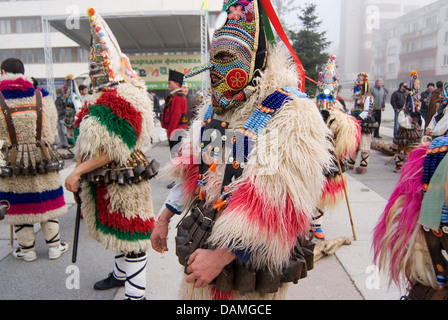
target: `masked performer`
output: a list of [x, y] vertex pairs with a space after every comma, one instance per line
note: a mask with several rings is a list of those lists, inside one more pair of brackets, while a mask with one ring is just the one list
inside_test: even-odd
[[150, 162], [141, 151], [151, 144], [150, 136], [153, 125], [153, 112], [152, 104], [145, 91], [145, 86], [135, 74], [129, 64], [128, 58], [120, 51], [120, 47], [105, 21], [97, 14], [93, 8], [89, 8], [92, 39], [89, 68], [94, 93], [88, 97], [82, 110], [77, 116], [75, 126], [80, 129], [75, 151], [79, 154], [77, 166], [65, 182], [68, 191], [77, 192], [82, 178], [82, 190], [81, 195], [83, 216], [89, 234], [103, 244], [105, 248], [117, 253], [115, 257], [115, 268], [108, 278], [96, 283], [94, 289], [101, 290], [124, 285], [127, 299], [145, 299], [147, 251], [150, 244], [150, 236], [155, 224], [151, 196], [150, 179], [155, 175]]
[[448, 131], [448, 120], [447, 111], [448, 103], [448, 82], [445, 82], [444, 84], [442, 93], [441, 93], [439, 102], [437, 102], [437, 112], [428, 125], [426, 129], [425, 135], [430, 136], [434, 138], [441, 136], [445, 136]]
[[269, 26], [264, 25], [261, 18], [266, 1], [233, 0], [224, 2], [223, 11], [218, 19], [211, 47], [211, 62], [202, 69], [211, 69], [212, 99], [199, 111], [199, 120], [194, 122], [180, 154], [166, 169], [177, 181], [151, 239], [154, 249], [160, 252], [167, 250], [166, 241], [170, 219], [177, 213], [188, 212], [179, 227], [176, 242], [176, 250], [180, 263], [185, 266], [186, 278], [181, 289], [181, 298], [206, 299], [278, 299], [285, 298], [288, 282], [298, 282], [313, 266], [313, 246], [308, 240], [313, 214], [325, 181], [323, 170], [331, 164], [330, 133], [313, 101], [297, 90], [300, 84], [297, 69], [285, 47], [268, 45], [265, 31]]
[[406, 160], [407, 156], [411, 150], [421, 143], [422, 137], [421, 131], [425, 128], [425, 124], [420, 112], [421, 104], [421, 96], [419, 92], [420, 84], [417, 71], [413, 71], [411, 74], [411, 79], [408, 93], [407, 95], [405, 107], [399, 112], [398, 119], [399, 127], [393, 141], [397, 146], [397, 157], [395, 171], [396, 172], [402, 169], [403, 164]]
[[56, 259], [68, 250], [68, 244], [61, 242], [60, 238], [58, 218], [66, 212], [66, 205], [58, 171], [62, 169], [64, 165], [63, 160], [53, 147], [58, 117], [53, 99], [46, 91], [34, 89], [32, 80], [24, 76], [25, 70], [22, 62], [14, 57], [2, 62], [1, 69], [2, 75], [0, 79], [0, 104], [3, 119], [0, 123], [0, 139], [2, 143], [0, 158], [6, 161], [1, 169], [0, 182], [0, 199], [9, 202], [10, 207], [5, 218], [4, 223], [13, 225], [20, 246], [13, 252], [14, 257], [27, 261], [33, 261], [37, 259], [35, 248], [35, 236], [33, 224], [40, 223], [47, 247], [49, 247], [49, 259]]
[[359, 151], [361, 154], [360, 166], [356, 168], [356, 173], [363, 174], [367, 172], [371, 148], [372, 134], [378, 125], [373, 116], [372, 111], [374, 103], [373, 97], [369, 88], [369, 79], [367, 73], [359, 73], [353, 90], [354, 106], [352, 110], [352, 115], [361, 123], [361, 138], [358, 150], [354, 157], [350, 157], [347, 162], [349, 169], [354, 169]]
[[381, 270], [388, 274], [391, 281], [401, 288], [405, 287], [407, 294], [402, 298], [412, 300], [448, 300], [447, 279], [448, 261], [446, 253], [448, 249], [448, 210], [446, 202], [448, 195], [447, 163], [448, 137], [438, 137], [429, 145], [418, 146], [410, 153], [407, 161], [402, 168], [401, 177], [374, 231], [373, 247], [374, 251], [374, 260]]
[[338, 205], [343, 197], [345, 179], [341, 170], [344, 171], [346, 159], [353, 157], [356, 153], [360, 140], [361, 134], [360, 127], [356, 120], [351, 116], [344, 113], [342, 104], [336, 100], [339, 84], [339, 79], [336, 66], [336, 56], [331, 56], [324, 69], [319, 75], [319, 80], [317, 86], [317, 92], [316, 97], [317, 105], [325, 122], [332, 132], [332, 141], [335, 147], [334, 154], [333, 165], [326, 174], [326, 182], [325, 187], [314, 221], [314, 226], [315, 236], [319, 239], [324, 239], [324, 233], [321, 227], [323, 218], [324, 212]]
[[75, 133], [74, 123], [76, 114], [81, 111], [82, 105], [82, 101], [80, 93], [74, 77], [73, 75], [68, 75], [66, 78], [66, 90], [65, 94], [66, 106], [66, 110], [65, 125], [67, 129], [67, 140], [71, 145], [75, 145], [77, 133]]

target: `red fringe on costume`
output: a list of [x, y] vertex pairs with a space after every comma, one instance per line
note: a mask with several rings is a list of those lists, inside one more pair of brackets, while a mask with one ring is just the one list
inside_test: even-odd
[[218, 290], [213, 286], [211, 286], [211, 299], [217, 301], [221, 300], [222, 301], [229, 300], [233, 300], [233, 292], [227, 293]]
[[257, 224], [262, 229], [264, 229], [273, 236], [281, 232], [281, 235], [284, 240], [284, 245], [290, 247], [295, 244], [298, 235], [303, 235], [310, 231], [310, 222], [307, 216], [302, 212], [297, 212], [296, 208], [292, 202], [289, 195], [285, 195], [281, 204], [276, 205], [274, 199], [270, 197], [268, 191], [257, 189], [248, 179], [240, 184], [238, 189], [230, 200], [225, 212], [238, 212], [245, 215], [250, 223]]

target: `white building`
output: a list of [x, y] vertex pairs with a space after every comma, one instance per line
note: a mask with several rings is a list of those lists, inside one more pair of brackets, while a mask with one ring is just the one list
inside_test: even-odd
[[385, 24], [382, 29], [375, 32], [373, 40], [374, 47], [373, 62], [371, 72], [374, 76], [385, 79], [386, 85], [393, 89], [398, 88], [399, 82], [408, 82], [410, 78], [410, 72], [416, 69], [419, 73], [419, 77], [424, 90], [427, 83], [448, 80], [448, 5], [446, 1], [440, 0], [419, 9], [411, 12]]
[[341, 78], [341, 83], [346, 87], [351, 86], [355, 80], [358, 72], [371, 72], [373, 49], [377, 46], [373, 42], [373, 35], [376, 31], [383, 32], [388, 21], [395, 21], [401, 16], [424, 6], [436, 0], [342, 0], [341, 5], [341, 29], [340, 52], [338, 57], [339, 71]]
[[[129, 0], [125, 1], [111, 0], [39, 0], [32, 1], [22, 0], [0, 0], [0, 61], [10, 57], [18, 57], [24, 62], [26, 69], [26, 74], [35, 78], [45, 87], [47, 75], [47, 71], [45, 63], [45, 34], [43, 29], [45, 25], [43, 17], [61, 16], [65, 15], [69, 18], [67, 23], [76, 26], [76, 17], [85, 16], [88, 8], [93, 6], [102, 16], [133, 13], [185, 11], [194, 10], [201, 10], [204, 0]], [[81, 46], [76, 42], [52, 27], [50, 34], [52, 52], [53, 68], [52, 72], [55, 80], [56, 86], [61, 85], [67, 74], [78, 74], [87, 70], [88, 49]], [[221, 10], [222, 0], [209, 0], [210, 24], [213, 27], [217, 14]], [[141, 53], [160, 54], [166, 54], [166, 52], [145, 52], [145, 48], [141, 48]], [[181, 24], [172, 28], [182, 28]], [[148, 38], [155, 36], [149, 33]]]

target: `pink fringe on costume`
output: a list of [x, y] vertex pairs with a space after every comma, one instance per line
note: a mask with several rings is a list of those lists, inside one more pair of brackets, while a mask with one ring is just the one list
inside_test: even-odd
[[407, 161], [402, 170], [402, 174], [377, 225], [374, 229], [373, 239], [374, 263], [382, 262], [389, 264], [389, 270], [392, 281], [399, 285], [401, 266], [405, 266], [405, 257], [407, 252], [407, 248], [412, 248], [408, 243], [410, 237], [415, 230], [420, 213], [421, 206], [424, 194], [423, 191], [423, 166], [428, 145], [414, 149], [410, 154]]
[[8, 215], [21, 215], [25, 214], [36, 215], [42, 215], [48, 212], [53, 211], [60, 209], [65, 206], [65, 202], [64, 195], [55, 199], [54, 199], [39, 203], [35, 203], [17, 204], [12, 205], [8, 211]]
[[0, 91], [9, 90], [17, 90], [26, 91], [30, 89], [34, 89], [33, 84], [29, 81], [26, 80], [22, 78], [17, 78], [19, 79], [11, 80], [4, 80], [0, 82]]
[[262, 229], [267, 231], [269, 235], [276, 236], [280, 234], [283, 238], [285, 246], [292, 247], [296, 242], [297, 236], [306, 234], [310, 229], [310, 221], [306, 215], [302, 212], [298, 212], [288, 195], [283, 196], [283, 204], [276, 204], [274, 200], [269, 194], [268, 190], [263, 190], [257, 189], [248, 179], [240, 184], [238, 189], [231, 198], [225, 212], [237, 212], [242, 213], [246, 216], [250, 223], [256, 224]]

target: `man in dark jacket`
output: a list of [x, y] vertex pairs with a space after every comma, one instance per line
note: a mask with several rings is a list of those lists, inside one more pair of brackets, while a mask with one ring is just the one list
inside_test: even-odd
[[407, 93], [407, 84], [403, 82], [399, 84], [399, 89], [392, 94], [391, 99], [391, 104], [395, 112], [394, 121], [394, 138], [395, 136], [399, 126], [398, 121], [398, 115], [401, 110], [404, 106], [406, 101]]
[[55, 101], [56, 109], [57, 107], [58, 117], [58, 121], [57, 126], [59, 139], [60, 143], [60, 147], [67, 149], [68, 148], [68, 144], [65, 130], [66, 130], [64, 123], [66, 116], [66, 102], [64, 98], [64, 92], [62, 88], [56, 90], [57, 98]]
[[432, 94], [433, 90], [434, 92], [435, 84], [433, 83], [429, 83], [427, 86], [427, 90], [422, 93], [421, 96], [421, 109], [420, 111], [423, 119], [426, 119], [426, 113], [429, 107], [430, 102]]
[[426, 116], [425, 120], [426, 124], [425, 129], [427, 128], [433, 117], [437, 112], [439, 99], [440, 99], [440, 94], [442, 93], [443, 89], [443, 85], [444, 85], [442, 81], [438, 81], [436, 84], [436, 88], [433, 92], [431, 96], [431, 97], [427, 112], [426, 111]]

